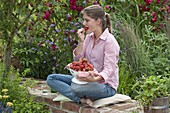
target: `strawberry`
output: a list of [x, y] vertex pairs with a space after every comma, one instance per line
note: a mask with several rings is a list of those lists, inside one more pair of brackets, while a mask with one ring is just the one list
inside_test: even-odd
[[89, 28], [88, 27], [84, 27], [84, 28], [86, 32]]
[[94, 69], [93, 65], [89, 63], [87, 59], [85, 58], [80, 58], [79, 61], [73, 61], [70, 65], [69, 67], [74, 70], [77, 71], [93, 71]]

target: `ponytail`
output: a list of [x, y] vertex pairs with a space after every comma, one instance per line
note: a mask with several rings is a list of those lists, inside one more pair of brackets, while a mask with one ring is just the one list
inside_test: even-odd
[[107, 13], [105, 13], [106, 21], [105, 20], [106, 28], [108, 28], [110, 33], [112, 33], [112, 21], [111, 23], [110, 15]]

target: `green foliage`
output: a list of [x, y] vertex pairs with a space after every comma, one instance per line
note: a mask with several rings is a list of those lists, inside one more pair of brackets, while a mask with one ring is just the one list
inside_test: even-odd
[[[133, 22], [129, 23], [125, 22], [124, 24], [120, 24], [118, 25], [120, 32], [120, 34], [122, 37], [123, 38], [126, 51], [126, 61], [130, 66], [132, 68], [133, 72], [137, 73], [140, 69], [144, 62], [143, 60], [144, 60], [142, 55], [142, 51], [141, 40], [138, 34], [138, 31], [134, 31], [136, 30], [135, 28], [135, 24], [134, 26]], [[139, 74], [138, 76], [140, 76]]]
[[170, 83], [170, 78], [166, 77], [158, 76], [148, 76], [150, 77], [143, 76], [143, 78], [135, 83], [133, 87], [132, 86], [132, 90], [135, 90], [136, 91], [138, 95], [135, 97], [141, 104], [145, 106], [150, 105], [153, 99], [156, 98], [164, 97], [168, 96], [168, 87], [167, 87]]
[[128, 95], [132, 98], [134, 98], [135, 95], [134, 94], [133, 90], [131, 90], [131, 88], [133, 85], [135, 81], [136, 77], [137, 76], [134, 76], [131, 72], [130, 68], [127, 66], [126, 62], [120, 62], [119, 65], [119, 86], [117, 91], [118, 93]]
[[8, 89], [2, 89], [2, 91], [0, 93], [0, 112], [4, 112], [7, 113], [5, 112], [11, 113], [12, 109], [13, 103], [8, 101], [8, 100], [10, 97], [10, 95], [8, 93]]
[[170, 51], [169, 47], [170, 41], [166, 34], [164, 33], [156, 33], [150, 32], [154, 29], [153, 28], [152, 26], [145, 26], [146, 31], [143, 33], [145, 34], [144, 37], [145, 40], [143, 40], [142, 45], [144, 48], [145, 46], [145, 56], [150, 60], [147, 60], [147, 65], [144, 65], [146, 66], [142, 68], [146, 70], [147, 70], [147, 75], [156, 75], [168, 76], [166, 77], [170, 76], [169, 72], [170, 72], [169, 64], [170, 62], [170, 56], [169, 58]]
[[31, 97], [28, 101], [28, 98], [27, 100], [23, 98], [19, 101], [21, 102], [15, 102], [15, 106], [13, 112], [14, 113], [18, 113], [18, 111], [22, 112], [23, 113], [49, 113], [47, 112], [49, 111], [45, 110], [45, 107], [43, 103], [41, 103], [35, 102]]
[[21, 65], [22, 65], [20, 69], [20, 73], [25, 72], [23, 71], [27, 69], [31, 70], [25, 75], [27, 76], [31, 76], [37, 78], [43, 78], [45, 79], [48, 74], [51, 73], [57, 73], [62, 70], [64, 70], [60, 68], [63, 67], [69, 62], [72, 62], [68, 59], [61, 62], [61, 59], [67, 59], [71, 53], [69, 52], [63, 54], [58, 50], [55, 51], [57, 52], [50, 51], [50, 47], [48, 46], [39, 46], [33, 43], [29, 43], [25, 42], [27, 43], [23, 43], [18, 46], [19, 45], [14, 46], [16, 47], [14, 53], [14, 55], [18, 57], [20, 60]]
[[[10, 98], [7, 100], [13, 103], [13, 111], [14, 113], [18, 113], [18, 111], [25, 113], [36, 113], [41, 111], [41, 113], [48, 113], [46, 112], [48, 111], [44, 110], [45, 106], [43, 103], [39, 103], [34, 101], [34, 97], [29, 94], [28, 91], [28, 87], [31, 87], [36, 83], [32, 80], [27, 81], [22, 83], [22, 82], [22, 81], [17, 72], [12, 69], [9, 74], [11, 75], [7, 77], [3, 77], [2, 71], [3, 71], [2, 63], [0, 63], [2, 67], [0, 68], [1, 69], [0, 72], [0, 90], [4, 89], [8, 89], [8, 94], [10, 94]], [[22, 84], [21, 86], [21, 82]]]

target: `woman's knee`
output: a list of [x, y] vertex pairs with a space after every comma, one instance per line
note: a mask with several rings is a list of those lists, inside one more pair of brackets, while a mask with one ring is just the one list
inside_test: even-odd
[[46, 80], [48, 81], [48, 80], [52, 79], [52, 74], [51, 74], [49, 75], [48, 75]]
[[75, 85], [71, 84], [71, 89], [74, 93], [78, 93], [79, 92], [79, 88]]
[[78, 95], [83, 93], [81, 92], [83, 91], [81, 85], [79, 85], [72, 83], [71, 85], [71, 89], [74, 93]]
[[46, 81], [48, 85], [53, 79], [53, 76], [56, 76], [53, 74], [49, 74], [51, 75], [48, 75]]

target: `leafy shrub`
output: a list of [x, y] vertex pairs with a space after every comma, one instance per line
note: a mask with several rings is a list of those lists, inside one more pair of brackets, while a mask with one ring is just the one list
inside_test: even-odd
[[119, 86], [117, 91], [118, 93], [128, 95], [132, 98], [134, 98], [136, 96], [133, 90], [131, 90], [131, 88], [136, 81], [136, 76], [131, 72], [133, 71], [129, 69], [132, 69], [125, 63], [127, 62], [120, 62], [119, 65]]
[[150, 105], [153, 99], [157, 98], [166, 97], [168, 96], [168, 88], [167, 86], [170, 82], [170, 78], [159, 76], [152, 76], [146, 77], [148, 76], [143, 76], [141, 80], [135, 83], [133, 87], [131, 88], [134, 90], [139, 94], [135, 97], [138, 101], [139, 100], [140, 103], [145, 106]]
[[[71, 61], [69, 56], [73, 55], [69, 52], [61, 53], [59, 50], [51, 51], [49, 46], [40, 46], [33, 43], [24, 42], [20, 44], [18, 45], [20, 46], [16, 45], [16, 48], [14, 52], [15, 56], [17, 56], [20, 61], [20, 65], [22, 65], [20, 69], [19, 68], [20, 73], [24, 72], [24, 70], [28, 69], [31, 71], [27, 72], [26, 76], [31, 76], [37, 78], [43, 78], [45, 79], [48, 74], [51, 73], [57, 73], [62, 70], [64, 70], [60, 68], [66, 66], [64, 65]], [[62, 59], [68, 59], [66, 60], [60, 60]]]
[[10, 95], [8, 93], [8, 89], [2, 89], [2, 91], [0, 93], [0, 112], [2, 113], [3, 112], [7, 113], [5, 112], [10, 113], [12, 113], [12, 109], [13, 103], [8, 101], [8, 100], [10, 97]]
[[[170, 50], [168, 49], [169, 47], [170, 41], [168, 37], [165, 33], [155, 33], [151, 32], [154, 28], [151, 26], [145, 26], [146, 30], [144, 33], [145, 34], [144, 37], [145, 41], [144, 39], [142, 43], [143, 45], [141, 46], [145, 47], [145, 50], [144, 50], [146, 54], [145, 54], [148, 59], [149, 59], [147, 65], [145, 66], [149, 66], [147, 68], [147, 75], [154, 75], [159, 76], [157, 75], [168, 76], [166, 77], [170, 76], [169, 72], [170, 70], [169, 66], [170, 60], [169, 53], [170, 55]], [[147, 67], [142, 67], [145, 68]]]
[[[28, 87], [31, 87], [36, 83], [32, 80], [28, 81], [21, 85], [22, 80], [21, 79], [19, 76], [21, 76], [13, 70], [8, 74], [11, 75], [7, 77], [3, 77], [2, 72], [2, 70], [0, 70], [0, 90], [5, 89], [3, 88], [8, 89], [8, 94], [10, 94], [10, 98], [7, 100], [10, 101], [13, 103], [13, 113], [19, 113], [17, 112], [28, 113], [35, 113], [39, 112], [41, 113], [45, 113], [49, 112], [45, 110], [45, 105], [42, 103], [36, 102], [34, 101], [34, 97], [30, 95], [28, 91]], [[0, 63], [0, 67], [1, 65], [3, 69], [2, 63]]]

